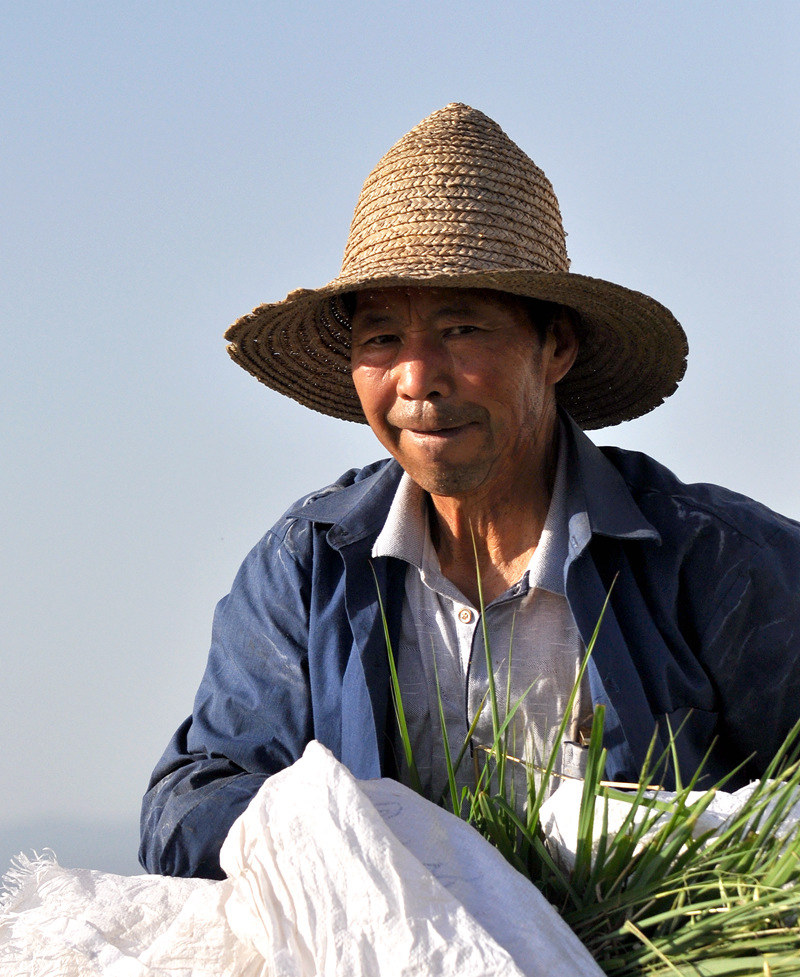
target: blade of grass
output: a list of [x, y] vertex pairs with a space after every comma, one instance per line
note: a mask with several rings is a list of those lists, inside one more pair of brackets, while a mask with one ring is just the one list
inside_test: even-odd
[[[482, 635], [486, 660], [490, 706], [491, 706], [493, 741], [497, 742], [499, 738], [500, 719], [493, 663], [487, 625], [479, 558], [475, 534], [470, 523], [470, 532], [475, 562], [477, 586]], [[497, 774], [498, 784], [501, 794], [505, 789], [505, 762], [501, 753], [497, 767]]]
[[387, 619], [374, 566], [370, 562], [370, 567], [375, 581], [380, 613], [382, 621], [390, 672], [392, 697], [397, 721], [412, 788], [418, 793], [423, 794], [421, 783], [412, 748], [405, 715], [396, 664], [390, 637]]
[[453, 814], [460, 815], [460, 805], [455, 770], [452, 762], [446, 721], [439, 679], [437, 662], [433, 645], [433, 638], [431, 638], [431, 652], [433, 663], [437, 694], [437, 704], [447, 772], [447, 781], [450, 795]]

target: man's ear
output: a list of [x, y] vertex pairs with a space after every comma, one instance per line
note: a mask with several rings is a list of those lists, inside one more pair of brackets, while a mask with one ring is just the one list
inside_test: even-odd
[[548, 335], [545, 345], [545, 354], [549, 352], [550, 358], [547, 364], [547, 381], [554, 385], [568, 373], [574, 363], [577, 356], [579, 345], [577, 333], [577, 315], [570, 309], [562, 306], [552, 318], [548, 328]]

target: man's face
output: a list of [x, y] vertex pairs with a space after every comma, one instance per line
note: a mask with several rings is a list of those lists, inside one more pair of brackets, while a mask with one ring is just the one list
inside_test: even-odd
[[556, 422], [554, 384], [566, 373], [574, 358], [574, 339], [566, 354], [552, 334], [541, 343], [522, 303], [510, 296], [487, 290], [425, 288], [390, 288], [357, 293], [353, 317], [351, 364], [353, 379], [365, 415], [375, 435], [417, 484], [435, 496], [459, 496], [511, 487], [542, 461]]

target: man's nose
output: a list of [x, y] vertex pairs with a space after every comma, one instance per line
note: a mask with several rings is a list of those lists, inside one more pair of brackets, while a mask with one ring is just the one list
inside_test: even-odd
[[449, 397], [453, 392], [453, 380], [449, 356], [438, 339], [425, 336], [409, 338], [402, 345], [395, 363], [398, 395], [406, 399], [419, 401]]

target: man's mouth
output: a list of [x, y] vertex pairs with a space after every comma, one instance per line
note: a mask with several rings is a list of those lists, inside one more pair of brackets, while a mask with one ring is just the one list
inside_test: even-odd
[[416, 436], [423, 437], [432, 437], [447, 438], [454, 437], [468, 428], [473, 426], [475, 422], [466, 422], [461, 424], [438, 427], [426, 427], [422, 428], [414, 427], [405, 428], [408, 432]]
[[395, 428], [411, 437], [432, 442], [454, 440], [468, 430], [478, 426], [481, 420], [476, 411], [454, 411], [434, 413], [430, 411], [406, 412], [397, 411], [395, 416], [390, 412], [387, 419]]

